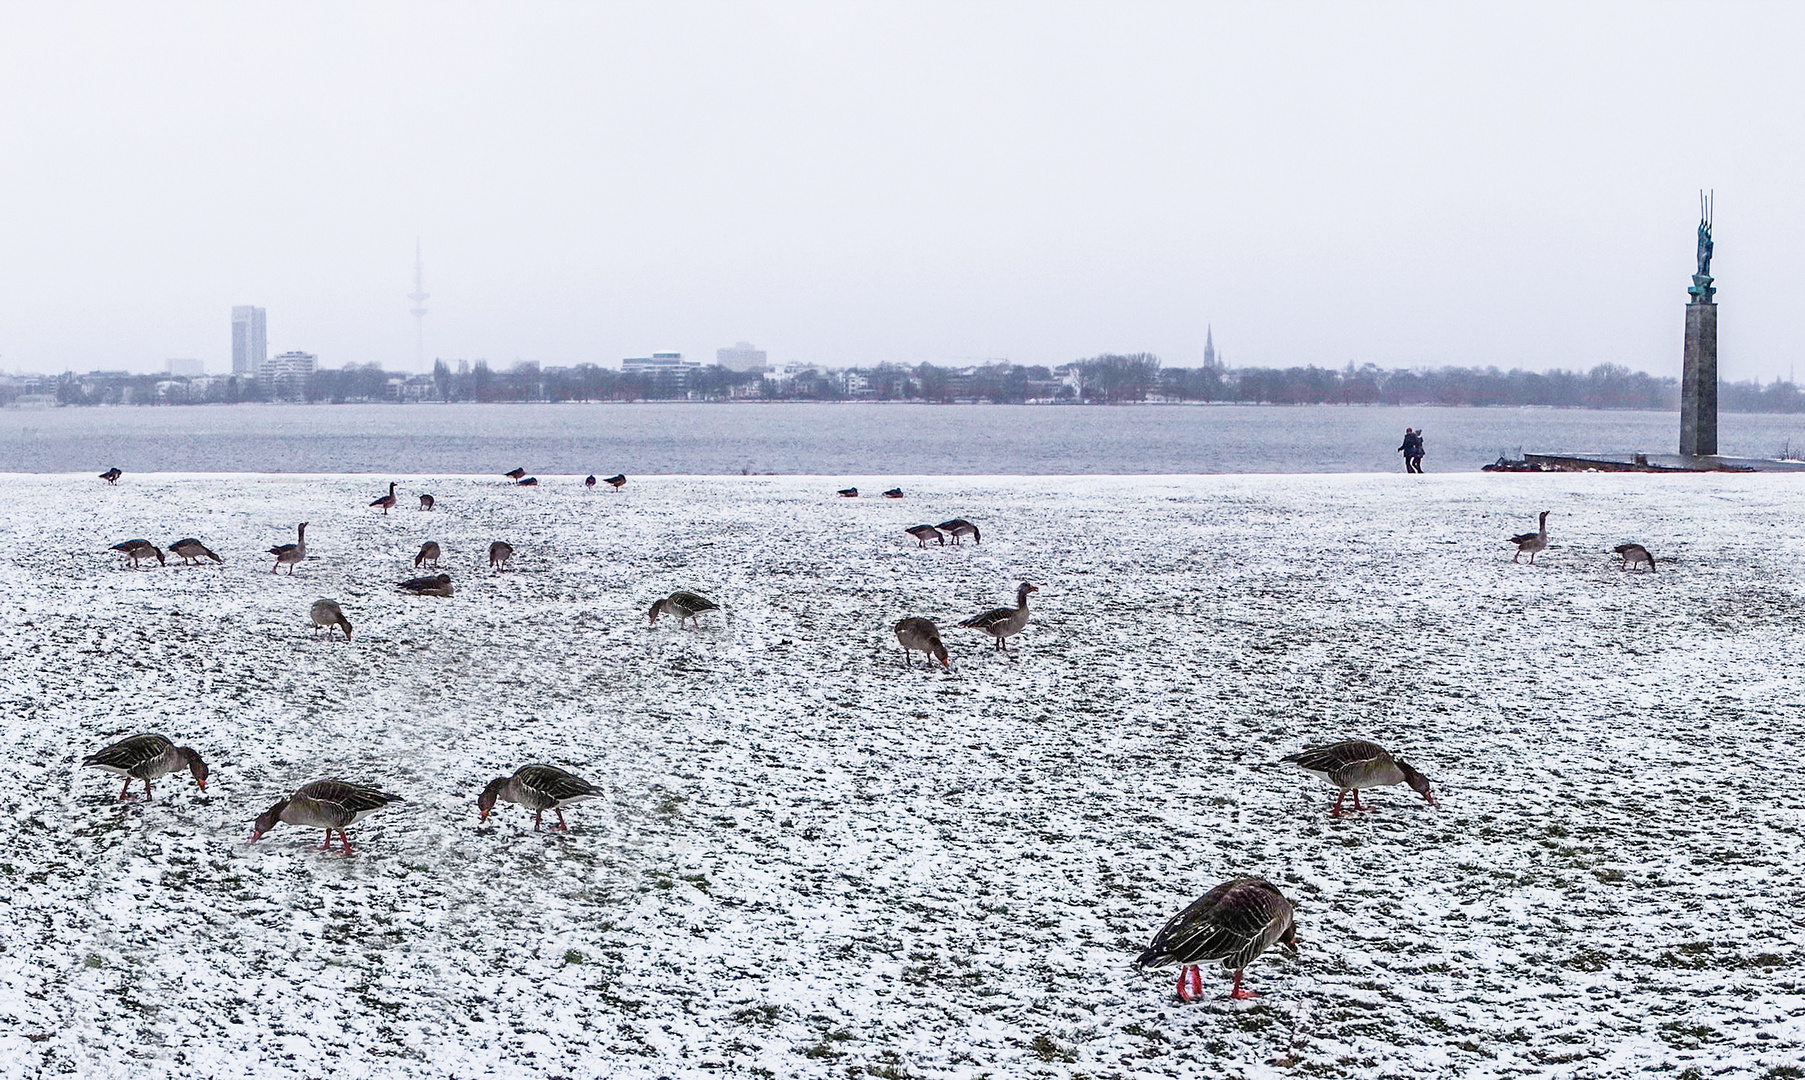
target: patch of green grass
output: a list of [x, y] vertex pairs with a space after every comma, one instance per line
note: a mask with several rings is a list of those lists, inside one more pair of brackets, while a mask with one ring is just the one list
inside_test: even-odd
[[1042, 1033], [1034, 1038], [1029, 1047], [1032, 1053], [1042, 1061], [1052, 1062], [1075, 1063], [1078, 1055], [1075, 1049], [1063, 1047], [1048, 1033]]

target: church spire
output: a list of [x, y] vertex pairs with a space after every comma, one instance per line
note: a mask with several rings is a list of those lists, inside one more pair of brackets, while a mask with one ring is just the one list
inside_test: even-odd
[[1206, 343], [1203, 355], [1204, 364], [1205, 368], [1214, 368], [1216, 364], [1216, 352], [1213, 342], [1213, 326], [1206, 324]]

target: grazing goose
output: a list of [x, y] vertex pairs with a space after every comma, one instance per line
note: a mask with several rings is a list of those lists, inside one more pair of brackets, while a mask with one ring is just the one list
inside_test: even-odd
[[419, 511], [433, 511], [436, 505], [436, 499], [430, 494], [422, 494], [419, 498]]
[[352, 628], [337, 602], [331, 599], [321, 599], [315, 601], [310, 610], [310, 619], [316, 635], [320, 628], [326, 628], [330, 639], [335, 626], [343, 629], [347, 641], [351, 640]]
[[1512, 561], [1518, 562], [1524, 553], [1528, 553], [1533, 566], [1536, 554], [1546, 549], [1548, 545], [1547, 521], [1550, 511], [1543, 510], [1540, 514], [1538, 531], [1534, 533], [1526, 533], [1511, 537], [1509, 541], [1517, 546], [1518, 550]]
[[80, 765], [87, 767], [96, 767], [127, 778], [118, 798], [130, 800], [129, 789], [133, 780], [142, 780], [145, 784], [147, 801], [152, 797], [151, 781], [186, 766], [204, 793], [209, 769], [198, 753], [190, 747], [178, 747], [165, 737], [153, 734], [140, 734], [110, 745], [84, 758]]
[[857, 487], [851, 487], [837, 490], [839, 497], [852, 498], [857, 498], [859, 493]]
[[962, 536], [971, 535], [975, 543], [981, 543], [981, 537], [977, 527], [965, 519], [961, 518], [956, 518], [940, 524], [936, 527], [951, 536], [955, 545], [960, 544]]
[[525, 487], [530, 486], [538, 486], [538, 479], [530, 476], [516, 481], [517, 486]]
[[113, 467], [98, 476], [110, 484], [116, 484], [123, 474], [121, 470], [116, 467]]
[[1331, 811], [1332, 816], [1342, 816], [1341, 804], [1349, 792], [1354, 792], [1355, 811], [1366, 811], [1359, 798], [1359, 789], [1407, 784], [1432, 805], [1436, 805], [1428, 779], [1401, 758], [1397, 758], [1377, 744], [1363, 740], [1349, 740], [1283, 757], [1282, 762], [1297, 764], [1306, 771], [1336, 785], [1339, 791]]
[[497, 777], [488, 784], [478, 799], [479, 821], [485, 821], [498, 800], [516, 803], [534, 811], [535, 832], [539, 829], [543, 812], [549, 809], [557, 813], [559, 830], [568, 828], [562, 814], [562, 806], [603, 795], [603, 789], [560, 768], [542, 764], [529, 764], [519, 769], [510, 777]]
[[427, 596], [448, 597], [453, 596], [453, 588], [449, 574], [441, 573], [436, 575], [414, 578], [399, 584], [397, 589], [417, 595]]
[[899, 499], [904, 498], [904, 491], [899, 487], [886, 490], [882, 493], [882, 497], [892, 499]]
[[324, 779], [308, 783], [295, 791], [291, 796], [276, 803], [255, 820], [248, 842], [255, 843], [281, 822], [322, 829], [327, 833], [320, 850], [330, 850], [331, 833], [336, 830], [340, 836], [344, 855], [351, 855], [351, 849], [345, 829], [369, 814], [401, 799], [370, 786], [352, 784], [334, 779]]
[[1623, 569], [1627, 570], [1638, 564], [1645, 565], [1650, 573], [1655, 572], [1654, 558], [1645, 546], [1635, 543], [1626, 543], [1613, 548], [1614, 552], [1620, 555]]
[[503, 474], [506, 477], [517, 481], [526, 475], [526, 471], [522, 468], [517, 467]]
[[391, 482], [388, 494], [372, 501], [369, 505], [373, 507], [381, 507], [385, 517], [397, 502], [395, 494], [396, 482]]
[[296, 543], [279, 545], [267, 550], [276, 557], [276, 561], [272, 568], [272, 574], [276, 573], [280, 566], [285, 564], [290, 565], [290, 576], [294, 575], [294, 566], [306, 558], [305, 530], [309, 523], [303, 522], [298, 525]]
[[623, 474], [617, 474], [606, 479], [604, 482], [608, 483], [616, 492], [624, 486], [627, 481], [627, 477]]
[[929, 539], [935, 539], [941, 546], [945, 546], [946, 538], [934, 525], [922, 524], [906, 528], [905, 532], [917, 539], [919, 547], [925, 548]]
[[140, 562], [154, 558], [161, 565], [167, 565], [162, 551], [146, 539], [133, 539], [112, 546], [112, 550], [120, 552], [129, 562], [133, 569], [139, 568]]
[[437, 542], [426, 541], [414, 558], [414, 564], [417, 569], [428, 563], [432, 564], [436, 569], [441, 555], [441, 548]]
[[704, 612], [719, 609], [717, 604], [695, 593], [684, 591], [678, 591], [653, 603], [649, 611], [650, 624], [654, 624], [661, 613], [668, 613], [678, 618], [680, 629], [686, 620], [694, 622], [696, 629], [700, 630], [699, 615]]
[[922, 617], [906, 617], [895, 623], [894, 632], [904, 651], [905, 667], [912, 667], [911, 651], [921, 651], [942, 663], [944, 669], [950, 670], [950, 660], [934, 622]]
[[505, 541], [495, 541], [490, 546], [488, 555], [490, 568], [505, 567], [514, 557], [514, 548]]
[[1029, 613], [1027, 603], [1028, 594], [1039, 589], [1024, 580], [1018, 588], [1018, 600], [1016, 608], [997, 608], [960, 622], [958, 626], [976, 629], [993, 637], [997, 649], [1007, 652], [1005, 639], [1021, 631], [1027, 623]]
[[586, 489], [593, 490], [597, 482], [597, 479], [594, 474], [589, 474], [586, 478], [584, 482]]
[[1230, 998], [1245, 999], [1261, 996], [1242, 988], [1243, 970], [1275, 942], [1297, 952], [1293, 906], [1276, 887], [1261, 878], [1238, 878], [1218, 885], [1177, 915], [1163, 927], [1135, 963], [1142, 969], [1177, 963], [1182, 966], [1177, 988], [1179, 999], [1190, 1002], [1204, 993], [1200, 964], [1216, 961], [1234, 972]]
[[202, 559], [210, 559], [223, 565], [223, 559], [195, 538], [183, 538], [171, 544], [169, 550], [183, 559], [186, 564], [197, 564]]

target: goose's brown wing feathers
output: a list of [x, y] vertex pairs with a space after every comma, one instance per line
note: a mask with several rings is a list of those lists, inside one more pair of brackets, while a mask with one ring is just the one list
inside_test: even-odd
[[1392, 761], [1390, 753], [1376, 744], [1365, 740], [1347, 740], [1326, 746], [1300, 752], [1282, 758], [1283, 762], [1296, 764], [1308, 771], [1322, 773], [1332, 777], [1369, 765]]
[[1010, 608], [997, 608], [963, 621], [958, 625], [969, 628], [987, 629], [1004, 623], [1016, 614], [1016, 609]]
[[539, 805], [527, 804], [536, 809], [547, 809], [573, 800], [603, 795], [603, 789], [565, 770], [549, 765], [535, 764], [522, 767], [514, 775], [516, 789], [524, 796], [536, 796], [543, 803]]
[[136, 776], [135, 772], [161, 760], [172, 748], [172, 743], [162, 736], [153, 734], [140, 734], [108, 746], [84, 758], [81, 764], [85, 767], [90, 766], [105, 768]]
[[341, 812], [345, 821], [349, 822], [358, 815], [379, 809], [401, 798], [373, 787], [353, 784], [334, 779], [313, 781], [297, 790], [294, 799], [304, 799], [319, 805], [323, 809]]
[[1246, 967], [1273, 943], [1286, 937], [1292, 927], [1293, 911], [1290, 902], [1272, 885], [1259, 878], [1242, 878], [1220, 884], [1173, 918], [1155, 937], [1148, 949], [1137, 959], [1138, 966], [1149, 967], [1175, 962], [1186, 965], [1215, 961], [1234, 971]]

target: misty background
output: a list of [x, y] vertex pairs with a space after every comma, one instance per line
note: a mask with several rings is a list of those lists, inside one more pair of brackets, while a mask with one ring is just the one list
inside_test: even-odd
[[328, 368], [360, 363], [414, 371], [414, 238], [425, 248], [425, 356], [600, 365], [668, 349], [702, 360], [741, 339], [768, 351], [773, 364], [1056, 364], [1106, 353], [1152, 353], [1173, 367], [1200, 366], [1207, 326], [1229, 366], [1626, 368], [1676, 376], [1700, 187], [1715, 188], [1722, 378], [1787, 378], [1800, 352], [1802, 66], [1795, 61], [1805, 14], [1783, 5], [1072, 4], [191, 4], [144, 6], [77, 4], [0, 7], [0, 371], [157, 370], [172, 356], [228, 371], [232, 305], [267, 308], [270, 353], [303, 348]]

